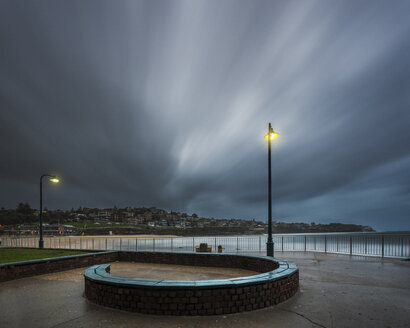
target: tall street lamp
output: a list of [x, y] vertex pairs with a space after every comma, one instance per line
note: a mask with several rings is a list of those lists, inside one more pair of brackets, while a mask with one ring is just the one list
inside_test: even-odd
[[279, 134], [273, 130], [270, 122], [268, 128], [268, 132], [265, 136], [265, 139], [268, 140], [268, 237], [266, 245], [267, 245], [267, 256], [274, 257], [274, 245], [272, 237], [272, 208], [271, 175], [271, 141], [276, 138], [277, 138]]
[[51, 178], [48, 180], [54, 183], [58, 183], [59, 181], [58, 177], [54, 175], [47, 174], [43, 174], [40, 178], [40, 233], [39, 248], [43, 248], [44, 247], [43, 234], [42, 215], [42, 181], [43, 177], [47, 177]]

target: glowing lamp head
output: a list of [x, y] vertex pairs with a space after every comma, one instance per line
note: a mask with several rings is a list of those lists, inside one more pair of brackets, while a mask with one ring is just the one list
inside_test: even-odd
[[54, 183], [59, 183], [59, 179], [56, 177], [52, 177], [51, 176], [50, 181]]
[[275, 132], [272, 130], [267, 134], [266, 134], [264, 138], [266, 139], [264, 140], [269, 140], [269, 137], [271, 141], [272, 140], [278, 137], [279, 135], [279, 133]]

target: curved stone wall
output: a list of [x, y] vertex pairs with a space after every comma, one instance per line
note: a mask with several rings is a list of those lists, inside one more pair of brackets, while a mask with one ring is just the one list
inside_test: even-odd
[[233, 313], [253, 310], [270, 306], [285, 301], [297, 292], [299, 284], [299, 275], [297, 266], [293, 263], [288, 261], [265, 257], [222, 254], [162, 253], [135, 252], [119, 252], [119, 259], [123, 261], [134, 261], [138, 262], [238, 268], [256, 271], [261, 273], [253, 276], [216, 280], [181, 281], [173, 280], [128, 278], [110, 275], [110, 264], [95, 265], [85, 270], [85, 295], [87, 299], [101, 305], [118, 309], [156, 315], [209, 315]]

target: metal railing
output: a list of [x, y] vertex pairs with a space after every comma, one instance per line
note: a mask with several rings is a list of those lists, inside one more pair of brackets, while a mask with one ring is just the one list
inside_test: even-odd
[[[105, 250], [159, 251], [184, 252], [195, 252], [195, 247], [202, 243], [206, 243], [212, 246], [212, 252], [217, 252], [220, 245], [224, 253], [258, 253], [262, 255], [266, 253], [266, 235], [251, 235], [249, 236], [225, 236], [193, 237], [166, 237], [146, 238], [108, 236], [44, 236], [44, 247], [58, 249]], [[310, 234], [277, 234], [273, 235], [275, 251], [323, 252], [328, 253], [379, 257], [402, 258], [410, 258], [410, 233], [332, 233]], [[13, 247], [25, 247], [38, 248], [39, 237], [13, 236], [1, 236], [2, 246]]]

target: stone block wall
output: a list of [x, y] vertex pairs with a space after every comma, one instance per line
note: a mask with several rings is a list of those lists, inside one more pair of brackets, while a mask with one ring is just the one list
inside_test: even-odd
[[68, 270], [76, 268], [85, 267], [92, 265], [113, 262], [118, 260], [118, 252], [115, 251], [111, 252], [102, 252], [80, 255], [67, 256], [55, 258], [34, 260], [11, 263], [0, 264], [0, 282], [22, 278], [31, 276]]
[[180, 253], [152, 252], [123, 252], [119, 252], [119, 260], [122, 261], [149, 263], [155, 263], [181, 265], [196, 266], [215, 267], [236, 268], [254, 271], [262, 273], [272, 271], [279, 267], [278, 263], [262, 257], [240, 255], [222, 254]]
[[299, 284], [299, 275], [297, 271], [293, 275], [279, 280], [262, 283], [242, 287], [195, 289], [156, 289], [114, 285], [109, 285], [85, 279], [85, 296], [91, 301], [101, 305], [113, 308], [147, 314], [164, 315], [213, 315], [235, 313], [254, 310], [277, 304], [290, 298], [297, 292]]

